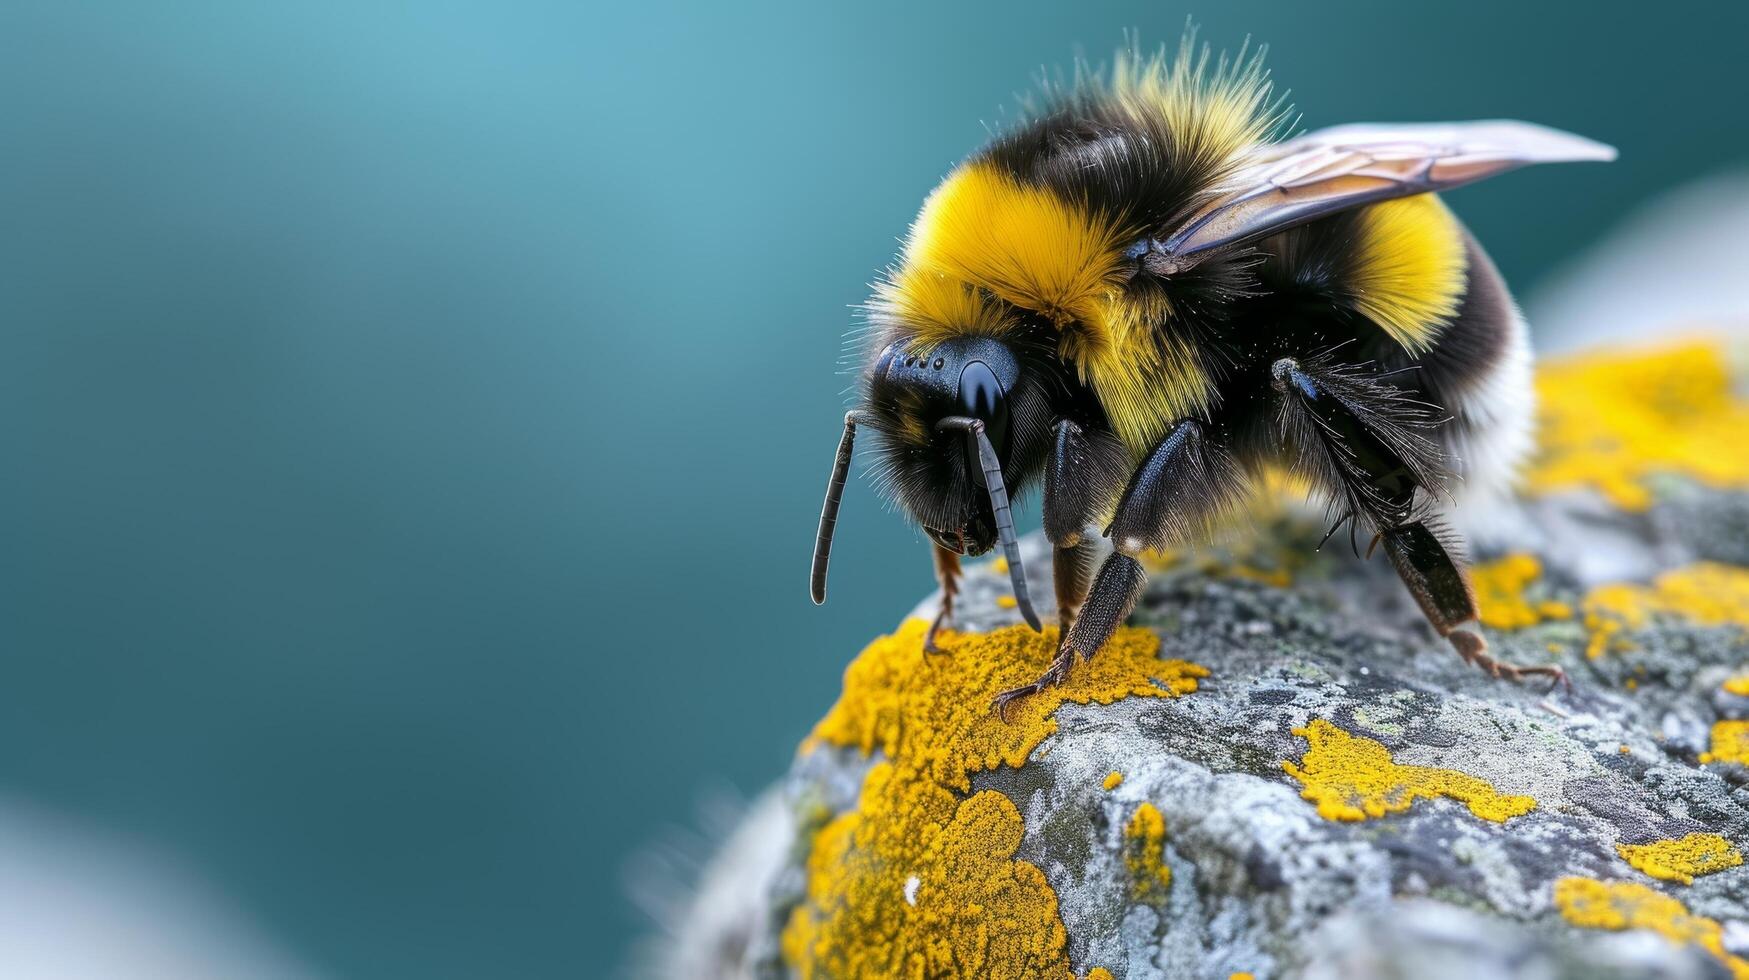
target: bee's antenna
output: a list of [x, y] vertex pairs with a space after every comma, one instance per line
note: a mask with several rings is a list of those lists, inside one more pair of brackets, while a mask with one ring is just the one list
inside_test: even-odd
[[1016, 605], [1026, 622], [1037, 632], [1042, 631], [1042, 625], [1031, 602], [1012, 519], [1012, 515], [999, 460], [987, 436], [984, 423], [978, 419], [963, 417], [948, 417], [937, 423], [937, 429], [959, 429], [965, 431], [977, 454], [987, 490], [998, 533], [1008, 564]]
[[845, 415], [844, 429], [827, 489], [818, 527], [811, 571], [811, 596], [814, 604], [823, 604], [826, 596], [827, 573], [834, 531], [853, 453], [856, 424], [860, 421], [858, 412], [852, 411]]

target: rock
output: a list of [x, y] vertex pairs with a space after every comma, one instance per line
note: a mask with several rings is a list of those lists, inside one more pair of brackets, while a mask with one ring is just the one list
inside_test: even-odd
[[[1531, 496], [1471, 527], [1488, 636], [1497, 654], [1522, 665], [1554, 660], [1571, 673], [1571, 690], [1499, 682], [1464, 664], [1426, 626], [1384, 561], [1360, 561], [1342, 539], [1317, 552], [1319, 514], [1276, 506], [1215, 549], [1156, 559], [1146, 595], [1128, 626], [1063, 687], [1020, 704], [1005, 724], [988, 710], [991, 694], [1037, 675], [1051, 652], [1055, 629], [1033, 635], [1004, 604], [1008, 577], [993, 561], [970, 566], [957, 627], [940, 656], [922, 653], [920, 639], [933, 599], [850, 663], [843, 695], [820, 722], [781, 789], [785, 805], [740, 832], [767, 861], [714, 899], [747, 908], [719, 975], [774, 977], [1465, 977], [1749, 977], [1749, 717], [1749, 517], [1749, 403], [1722, 347], [1698, 344], [1630, 355], [1602, 355], [1543, 369], [1544, 451], [1526, 476]], [[1035, 536], [1023, 545], [1035, 597], [1050, 597], [1043, 545]]]

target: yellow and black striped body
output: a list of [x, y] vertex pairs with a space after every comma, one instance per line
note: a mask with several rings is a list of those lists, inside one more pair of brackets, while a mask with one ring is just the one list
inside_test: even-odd
[[[816, 537], [810, 595], [823, 602], [832, 537], [858, 427], [876, 430], [876, 478], [933, 541], [944, 600], [925, 646], [950, 618], [959, 558], [1003, 545], [1019, 614], [1036, 629], [1010, 498], [1041, 484], [1059, 626], [1057, 654], [1037, 681], [1001, 694], [996, 709], [1063, 681], [1077, 657], [1092, 658], [1134, 608], [1147, 581], [1141, 553], [1195, 542], [1225, 510], [1243, 503], [1248, 478], [1280, 465], [1326, 497], [1335, 526], [1372, 534], [1430, 624], [1463, 659], [1499, 677], [1564, 676], [1556, 665], [1517, 667], [1491, 658], [1443, 503], [1504, 488], [1529, 442], [1532, 400], [1526, 330], [1492, 261], [1434, 193], [1531, 164], [1612, 160], [1613, 148], [1569, 133], [1512, 120], [1338, 126], [1275, 143], [1279, 110], [1257, 60], [1214, 63], [1187, 41], [1175, 59], [1120, 56], [1109, 76], [1092, 75], [958, 166], [928, 198], [869, 307], [871, 344], [855, 407], [847, 414]], [[1098, 537], [1110, 547], [1091, 576]]]
[[[1226, 68], [1206, 77], [1194, 62], [1120, 60], [1109, 82], [1085, 88], [974, 154], [930, 195], [910, 231], [900, 262], [879, 285], [870, 312], [875, 349], [923, 353], [968, 337], [997, 338], [1013, 348], [1026, 366], [1025, 406], [1040, 433], [1059, 417], [1113, 438], [1133, 466], [1184, 419], [1195, 419], [1249, 467], [1273, 462], [1281, 447], [1269, 424], [1270, 365], [1279, 359], [1339, 350], [1343, 362], [1376, 365], [1391, 383], [1449, 416], [1433, 433], [1466, 485], [1487, 484], [1507, 474], [1528, 440], [1528, 351], [1523, 327], [1493, 264], [1435, 194], [1421, 194], [1354, 208], [1227, 250], [1165, 275], [1150, 272], [1149, 249], [1214, 196], [1268, 139], [1274, 122], [1264, 79], [1254, 67]], [[929, 452], [932, 435], [921, 407], [884, 389], [873, 373], [865, 377], [862, 403], [885, 438], [879, 461], [886, 483], [926, 527], [960, 512], [964, 487], [955, 456]], [[1038, 478], [1044, 447], [1022, 440], [1004, 453], [1009, 488], [1023, 490]]]

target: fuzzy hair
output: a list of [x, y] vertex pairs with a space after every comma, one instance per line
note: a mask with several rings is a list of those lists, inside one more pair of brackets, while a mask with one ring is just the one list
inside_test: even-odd
[[1393, 503], [1376, 483], [1376, 474], [1365, 473], [1356, 458], [1356, 450], [1343, 435], [1317, 415], [1292, 379], [1279, 379], [1276, 423], [1279, 437], [1295, 456], [1295, 469], [1312, 477], [1316, 484], [1329, 495], [1331, 513], [1341, 519], [1363, 519], [1380, 531], [1433, 516], [1427, 507], [1430, 497], [1446, 492], [1449, 464], [1432, 432], [1446, 418], [1437, 407], [1418, 400], [1377, 374], [1369, 365], [1340, 364], [1327, 352], [1301, 360], [1299, 371], [1404, 465], [1413, 483], [1408, 513], [1395, 513]]
[[1254, 148], [1272, 139], [1284, 118], [1258, 54], [1219, 58], [1188, 35], [1174, 56], [1121, 50], [1108, 72], [1080, 71], [1073, 86], [1049, 91], [1021, 122], [956, 169], [930, 196], [908, 234], [901, 262], [877, 286], [867, 310], [877, 346], [912, 337], [921, 349], [962, 334], [1004, 337], [1033, 315], [1055, 327], [1059, 355], [1070, 364], [1078, 382], [1096, 392], [1112, 427], [1136, 459], [1163, 436], [1174, 419], [1205, 411], [1214, 397], [1220, 367], [1203, 363], [1201, 334], [1209, 330], [1212, 310], [1249, 290], [1256, 256], [1244, 253], [1204, 263], [1166, 284], [1135, 274], [1135, 259], [1125, 251], [1136, 240], [1163, 235], [1216, 194]]

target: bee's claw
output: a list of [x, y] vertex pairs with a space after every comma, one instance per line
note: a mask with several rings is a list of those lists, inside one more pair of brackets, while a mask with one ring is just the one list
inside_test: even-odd
[[1058, 650], [1050, 665], [1042, 675], [1032, 683], [1001, 692], [993, 698], [992, 706], [1001, 721], [1007, 723], [1006, 712], [1009, 705], [1021, 699], [1041, 692], [1050, 687], [1058, 686], [1065, 681], [1076, 654], [1074, 648], [1064, 644]]
[[1004, 691], [996, 695], [992, 703], [992, 709], [1003, 723], [1008, 723], [1006, 713], [1009, 706], [1016, 701], [1041, 691], [1042, 687], [1037, 682], [1030, 684]]
[[925, 653], [935, 655], [944, 654], [948, 651], [941, 647], [938, 641], [938, 637], [950, 615], [944, 608], [935, 618], [926, 632], [922, 645]]
[[1562, 666], [1551, 664], [1522, 667], [1500, 661], [1489, 654], [1487, 643], [1479, 634], [1467, 629], [1457, 629], [1448, 634], [1448, 639], [1462, 659], [1486, 671], [1494, 678], [1520, 682], [1531, 676], [1543, 676], [1551, 678], [1551, 685], [1544, 695], [1552, 694], [1557, 687], [1571, 690], [1571, 682]]

